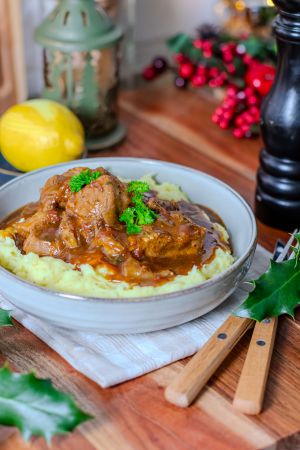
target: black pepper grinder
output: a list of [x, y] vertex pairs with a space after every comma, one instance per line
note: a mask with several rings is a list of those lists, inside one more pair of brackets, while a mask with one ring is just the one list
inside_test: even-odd
[[273, 0], [279, 13], [274, 22], [274, 30], [277, 42], [278, 54], [277, 74], [271, 91], [263, 103], [261, 113], [261, 124], [262, 136], [265, 146], [260, 153], [260, 167], [257, 174], [256, 207], [256, 214], [259, 219], [270, 226], [290, 231], [300, 226], [300, 0]]

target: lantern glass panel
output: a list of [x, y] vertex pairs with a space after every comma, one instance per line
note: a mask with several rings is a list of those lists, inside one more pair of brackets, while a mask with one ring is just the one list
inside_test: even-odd
[[45, 83], [44, 94], [45, 97], [63, 103], [71, 109], [79, 117], [83, 124], [88, 137], [93, 137], [111, 131], [117, 124], [117, 109], [118, 71], [118, 65], [119, 56], [118, 47], [114, 46], [97, 50], [67, 53], [57, 50], [52, 50], [48, 49], [44, 51], [44, 79]]

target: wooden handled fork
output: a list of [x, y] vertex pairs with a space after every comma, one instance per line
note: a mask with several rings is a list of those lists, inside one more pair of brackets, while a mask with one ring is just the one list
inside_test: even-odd
[[[273, 351], [278, 321], [278, 317], [273, 318], [267, 318], [260, 322], [256, 322], [251, 340], [246, 357], [233, 402], [233, 406], [244, 414], [255, 415], [260, 413], [262, 409], [266, 384]], [[292, 235], [285, 247], [276, 260], [278, 263], [286, 259], [287, 253], [293, 242], [295, 236]], [[297, 231], [296, 229], [293, 233], [294, 235]], [[293, 252], [290, 257], [293, 257]]]
[[[165, 390], [165, 398], [170, 402], [181, 407], [186, 407], [190, 405], [210, 378], [248, 329], [254, 326], [255, 322], [250, 319], [229, 316], [227, 320], [223, 323], [213, 335], [188, 363], [181, 372]], [[244, 367], [234, 401], [234, 406], [238, 409], [247, 414], [256, 414], [260, 412], [263, 400], [264, 393], [273, 347], [277, 325], [277, 319], [267, 319], [264, 321], [256, 324]], [[293, 235], [280, 254], [276, 261], [282, 261], [286, 256], [293, 241]]]
[[233, 406], [244, 414], [253, 415], [259, 414], [262, 408], [266, 384], [273, 350], [277, 327], [278, 319], [277, 318], [268, 318], [259, 323], [256, 323], [246, 357], [233, 402]]
[[165, 398], [170, 402], [181, 407], [186, 407], [190, 405], [205, 385], [210, 378], [248, 329], [255, 323], [250, 319], [246, 319], [233, 316], [229, 316], [223, 324], [218, 329], [206, 343], [186, 365], [181, 372], [169, 386], [165, 389]]

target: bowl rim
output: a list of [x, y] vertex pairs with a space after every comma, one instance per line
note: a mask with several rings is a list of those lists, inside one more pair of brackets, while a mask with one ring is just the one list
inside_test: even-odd
[[115, 162], [127, 162], [142, 163], [150, 166], [153, 165], [161, 164], [183, 170], [189, 173], [200, 174], [219, 185], [228, 191], [238, 199], [247, 212], [250, 219], [251, 227], [251, 238], [247, 248], [244, 253], [230, 266], [222, 272], [214, 277], [201, 283], [177, 291], [148, 296], [130, 297], [95, 297], [73, 294], [40, 286], [24, 279], [14, 274], [0, 265], [0, 275], [26, 287], [33, 289], [43, 294], [52, 295], [68, 301], [70, 300], [83, 301], [86, 303], [140, 303], [171, 299], [183, 293], [187, 295], [204, 289], [220, 282], [228, 278], [231, 274], [234, 271], [246, 261], [256, 246], [257, 240], [257, 226], [254, 214], [248, 202], [236, 191], [224, 182], [213, 176], [193, 168], [184, 165], [156, 159], [131, 157], [97, 157], [93, 158], [89, 158], [48, 166], [16, 177], [0, 187], [0, 194], [11, 185], [16, 184], [21, 180], [28, 178], [57, 167], [58, 169], [70, 166], [78, 162], [79, 166], [91, 163], [103, 162], [111, 160]]

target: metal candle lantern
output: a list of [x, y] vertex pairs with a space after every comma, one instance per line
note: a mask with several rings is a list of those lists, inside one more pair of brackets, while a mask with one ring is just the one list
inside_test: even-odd
[[119, 54], [119, 44], [123, 35], [121, 29], [113, 24], [102, 8], [93, 0], [60, 0], [55, 8], [35, 31], [35, 40], [44, 47], [44, 84], [43, 97], [63, 103], [71, 109], [81, 120], [85, 129], [87, 141], [87, 148], [91, 150], [104, 148], [116, 144], [125, 136], [125, 127], [117, 121], [117, 101]]
[[277, 75], [270, 94], [264, 102], [261, 113], [261, 121], [262, 135], [265, 146], [261, 153], [260, 160], [261, 164], [257, 175], [256, 211], [258, 218], [269, 225], [291, 231], [300, 225], [300, 0], [273, 0], [280, 13], [274, 23], [274, 29], [277, 41], [278, 51], [278, 60]]

